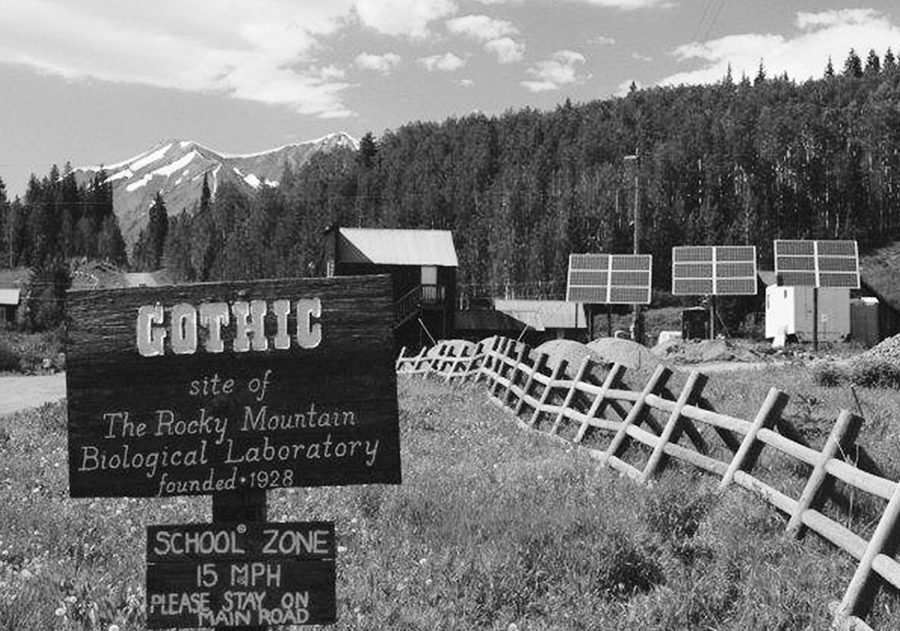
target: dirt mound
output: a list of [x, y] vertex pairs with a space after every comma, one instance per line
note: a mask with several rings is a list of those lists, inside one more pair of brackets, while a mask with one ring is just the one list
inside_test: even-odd
[[747, 348], [739, 346], [729, 340], [722, 339], [708, 340], [691, 340], [673, 339], [658, 345], [653, 349], [653, 353], [669, 362], [684, 364], [712, 362], [755, 362], [761, 359], [760, 355]]
[[586, 346], [609, 363], [618, 363], [628, 368], [638, 370], [646, 369], [653, 370], [661, 363], [661, 359], [644, 346], [633, 341], [625, 339], [605, 337], [596, 339]]
[[567, 363], [566, 375], [573, 377], [581, 365], [585, 357], [589, 357], [594, 362], [590, 372], [596, 377], [602, 377], [606, 372], [607, 368], [612, 362], [595, 352], [584, 344], [570, 340], [550, 340], [540, 345], [534, 349], [537, 354], [543, 353], [547, 355], [547, 364], [552, 370], [564, 359]]

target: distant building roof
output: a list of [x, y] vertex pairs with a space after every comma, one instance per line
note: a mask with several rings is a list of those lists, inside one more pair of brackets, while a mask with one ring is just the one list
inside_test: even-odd
[[485, 331], [515, 333], [520, 333], [527, 325], [505, 313], [492, 309], [464, 309], [456, 312], [454, 318], [454, 327], [461, 331]]
[[153, 273], [132, 272], [123, 274], [123, 280], [126, 287], [141, 287], [139, 286], [155, 287], [159, 285], [159, 283]]
[[339, 228], [338, 248], [339, 260], [343, 262], [363, 262], [386, 265], [431, 265], [449, 267], [458, 267], [458, 260], [451, 231], [437, 230]]
[[16, 289], [0, 288], [0, 305], [8, 306], [13, 305], [18, 305], [20, 301], [20, 290]]
[[584, 308], [582, 303], [553, 300], [502, 300], [498, 299], [494, 301], [495, 308], [527, 324], [537, 331], [544, 331], [548, 329], [587, 329], [587, 323]]

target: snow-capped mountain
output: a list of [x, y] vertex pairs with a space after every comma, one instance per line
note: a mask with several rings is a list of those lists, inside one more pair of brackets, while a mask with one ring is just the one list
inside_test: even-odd
[[[129, 247], [136, 241], [140, 231], [148, 221], [149, 209], [157, 192], [161, 190], [169, 215], [176, 215], [185, 210], [191, 213], [201, 196], [203, 179], [205, 174], [213, 196], [224, 181], [231, 181], [249, 190], [258, 189], [264, 185], [277, 187], [286, 167], [299, 168], [317, 153], [341, 148], [358, 149], [358, 141], [343, 132], [328, 135], [318, 139], [251, 154], [229, 154], [220, 152], [193, 141], [167, 140], [127, 160], [103, 167], [113, 188], [114, 209], [124, 238]], [[87, 182], [100, 170], [100, 166], [75, 168], [76, 179], [80, 182]]]

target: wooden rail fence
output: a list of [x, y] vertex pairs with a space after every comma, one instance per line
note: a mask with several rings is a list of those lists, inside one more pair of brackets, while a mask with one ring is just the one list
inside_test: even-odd
[[[900, 484], [845, 461], [859, 432], [862, 419], [845, 410], [837, 418], [821, 450], [810, 448], [782, 417], [789, 396], [772, 387], [752, 421], [714, 411], [702, 395], [708, 377], [692, 370], [677, 396], [667, 389], [673, 372], [660, 364], [638, 392], [623, 384], [626, 368], [618, 363], [609, 366], [602, 384], [593, 383], [591, 358], [586, 358], [571, 372], [564, 359], [551, 366], [550, 357], [510, 338], [492, 337], [472, 345], [447, 340], [411, 356], [402, 349], [395, 366], [401, 375], [443, 378], [445, 382], [484, 381], [492, 399], [515, 415], [521, 424], [586, 449], [592, 458], [639, 482], [646, 483], [661, 471], [668, 457], [674, 457], [720, 478], [719, 489], [735, 484], [755, 493], [788, 516], [787, 533], [798, 537], [809, 529], [855, 558], [859, 564], [841, 601], [832, 605], [836, 629], [870, 629], [862, 620], [867, 616], [881, 581], [900, 590], [900, 564], [894, 559], [900, 532]], [[888, 502], [869, 540], [822, 512], [827, 499], [835, 497], [835, 481]], [[808, 466], [811, 471], [798, 498], [753, 474], [765, 446]], [[635, 451], [645, 454], [643, 463], [635, 461]], [[712, 447], [706, 437], [720, 437]], [[643, 445], [643, 449], [629, 449], [632, 444]], [[597, 442], [605, 435], [606, 444]]]

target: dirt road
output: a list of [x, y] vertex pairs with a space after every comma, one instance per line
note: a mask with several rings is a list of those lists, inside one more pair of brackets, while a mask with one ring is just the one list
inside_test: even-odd
[[40, 406], [45, 403], [55, 401], [66, 397], [65, 373], [59, 373], [51, 375], [29, 376], [0, 376], [0, 417], [21, 410]]

